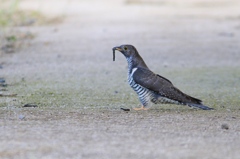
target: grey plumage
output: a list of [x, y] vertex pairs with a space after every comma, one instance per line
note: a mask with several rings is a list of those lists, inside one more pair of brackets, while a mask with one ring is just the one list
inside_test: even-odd
[[142, 58], [139, 54], [135, 47], [131, 45], [121, 45], [121, 46], [113, 48], [113, 60], [115, 60], [115, 50], [117, 50], [121, 52], [126, 58], [128, 63], [128, 82], [129, 84], [138, 95], [140, 101], [143, 106], [142, 109], [143, 109], [147, 108], [150, 102], [157, 104], [161, 103], [162, 104], [176, 104], [187, 105], [191, 107], [196, 107], [201, 109], [208, 110], [212, 109], [202, 104], [202, 101], [196, 98], [190, 96], [182, 92], [178, 89], [167, 79], [159, 75], [152, 72], [147, 66]]

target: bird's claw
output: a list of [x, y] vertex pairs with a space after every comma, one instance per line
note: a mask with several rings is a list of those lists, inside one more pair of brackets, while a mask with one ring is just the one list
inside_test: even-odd
[[148, 110], [150, 108], [144, 108], [146, 107], [142, 106], [139, 108], [132, 108], [137, 111], [140, 110]]

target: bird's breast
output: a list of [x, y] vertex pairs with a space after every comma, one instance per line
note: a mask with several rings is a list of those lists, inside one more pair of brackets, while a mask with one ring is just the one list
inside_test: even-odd
[[147, 106], [149, 101], [151, 100], [152, 96], [152, 95], [151, 91], [144, 87], [143, 87], [135, 82], [133, 78], [133, 76], [134, 72], [138, 69], [133, 69], [131, 73], [129, 73], [128, 78], [128, 82], [129, 84], [132, 88], [138, 95], [141, 102], [144, 106]]
[[128, 82], [131, 87], [136, 91], [137, 91], [136, 88], [140, 88], [141, 86], [134, 81], [133, 76], [135, 72], [137, 69], [138, 68], [134, 68], [130, 70], [130, 69], [129, 67], [128, 78]]

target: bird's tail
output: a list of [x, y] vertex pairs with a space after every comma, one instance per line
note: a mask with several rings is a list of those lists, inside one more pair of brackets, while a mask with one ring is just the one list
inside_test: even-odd
[[201, 104], [187, 103], [185, 104], [188, 105], [188, 106], [198, 108], [204, 110], [212, 110], [214, 109], [207, 106]]

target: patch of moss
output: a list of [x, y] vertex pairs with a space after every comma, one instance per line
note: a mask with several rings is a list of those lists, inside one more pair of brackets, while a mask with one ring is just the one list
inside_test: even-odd
[[63, 18], [63, 16], [59, 17], [51, 17], [53, 18], [48, 17], [37, 11], [23, 10], [22, 11], [19, 7], [20, 0], [12, 0], [8, 1], [4, 0], [0, 0], [0, 31], [0, 56], [2, 51], [2, 53], [12, 53], [21, 48], [22, 45], [26, 43], [26, 40], [30, 40], [35, 37], [32, 33], [28, 32], [23, 32], [17, 31], [12, 27], [21, 26], [44, 25], [53, 24], [61, 22]]
[[22, 26], [37, 25], [47, 24], [51, 24], [59, 22], [64, 18], [57, 17], [49, 18], [37, 11], [23, 10], [20, 9], [19, 6], [20, 1], [18, 0], [4, 1], [6, 0], [0, 0], [0, 5], [1, 3], [0, 10], [0, 27]]
[[[17, 99], [14, 104], [18, 106], [21, 106], [28, 103], [32, 103], [44, 108], [50, 107], [55, 108], [55, 107], [90, 108], [94, 108], [109, 107], [110, 109], [123, 107], [127, 108], [138, 107], [140, 104], [137, 96], [133, 90], [129, 87], [127, 81], [123, 87], [118, 86], [123, 83], [122, 79], [116, 78], [113, 80], [108, 81], [108, 85], [104, 84], [107, 79], [102, 79], [104, 77], [99, 77], [103, 80], [96, 80], [94, 83], [87, 80], [75, 79], [68, 79], [61, 81], [46, 81], [42, 80], [34, 81], [23, 81], [8, 87], [9, 91], [13, 93], [17, 93], [18, 95]], [[190, 95], [203, 100], [205, 105], [215, 108], [216, 110], [229, 111], [239, 111], [240, 107], [240, 102], [239, 98], [240, 90], [237, 86], [240, 80], [240, 72], [238, 68], [234, 67], [207, 67], [205, 68], [175, 69], [168, 72], [168, 77], [173, 83], [177, 87], [184, 92]], [[157, 110], [166, 109], [177, 110], [181, 111], [189, 108], [181, 106], [171, 105], [153, 105], [152, 109], [159, 109]]]

